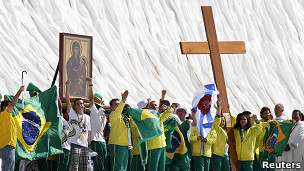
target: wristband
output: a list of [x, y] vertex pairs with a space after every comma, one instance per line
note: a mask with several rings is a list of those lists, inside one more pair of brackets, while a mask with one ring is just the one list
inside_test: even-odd
[[125, 102], [126, 100], [126, 98], [122, 98], [122, 101]]
[[89, 84], [89, 86], [93, 86], [93, 84]]

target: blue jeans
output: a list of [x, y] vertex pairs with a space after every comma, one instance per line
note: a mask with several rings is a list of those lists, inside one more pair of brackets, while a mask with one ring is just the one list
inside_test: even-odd
[[2, 171], [12, 171], [14, 170], [15, 162], [15, 148], [12, 146], [7, 145], [7, 146], [4, 147], [0, 149], [0, 158], [2, 159], [3, 165]]

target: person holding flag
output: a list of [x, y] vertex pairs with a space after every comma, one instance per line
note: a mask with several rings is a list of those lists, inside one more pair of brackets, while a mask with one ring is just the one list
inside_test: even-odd
[[[174, 170], [186, 171], [190, 170], [191, 156], [192, 158], [191, 148], [189, 140], [188, 135], [190, 135], [190, 128], [193, 127], [197, 126], [196, 115], [195, 117], [196, 113], [192, 112], [192, 120], [188, 119], [191, 117], [187, 117], [185, 116], [189, 115], [188, 111], [186, 107], [180, 105], [176, 108], [175, 113], [170, 115], [171, 118], [174, 118], [179, 125], [179, 127], [175, 129], [179, 129], [182, 135], [185, 145], [187, 152], [184, 154], [180, 152], [181, 150], [178, 151], [177, 148], [182, 148], [182, 140], [180, 140], [180, 143], [172, 143], [171, 145], [172, 147], [168, 149], [168, 145], [166, 154], [167, 155], [166, 168], [167, 171], [176, 171]], [[170, 162], [170, 154], [172, 150], [170, 149], [175, 149], [173, 157]], [[171, 136], [171, 142], [177, 139], [179, 139], [175, 136]]]
[[228, 149], [229, 151], [228, 139], [226, 127], [226, 122], [225, 117], [221, 116], [222, 105], [223, 103], [220, 97], [217, 101], [217, 114], [214, 120], [213, 126], [216, 132], [217, 138], [216, 137], [216, 141], [212, 146], [212, 169], [215, 171], [219, 171], [230, 170], [230, 163]]
[[197, 127], [191, 128], [190, 139], [190, 143], [192, 151], [191, 170], [202, 170], [209, 171], [212, 152], [212, 144], [214, 144], [216, 140], [216, 132], [212, 126], [216, 113], [214, 106], [215, 100], [219, 92], [217, 90], [215, 84], [208, 84], [201, 87], [195, 92], [194, 97], [192, 103], [192, 108], [193, 112], [196, 112], [197, 123]]
[[162, 133], [161, 135], [153, 139], [147, 141], [148, 155], [148, 161], [146, 166], [146, 170], [151, 171], [164, 171], [165, 169], [165, 165], [166, 157], [165, 152], [166, 154], [166, 139], [164, 133], [164, 129], [163, 122], [165, 122], [174, 111], [170, 106], [166, 106], [164, 103], [163, 105], [161, 105], [158, 111], [160, 113], [159, 116], [159, 121]]
[[299, 168], [303, 168], [304, 166], [304, 122], [300, 120], [302, 120], [301, 111], [299, 110], [294, 110], [292, 113], [292, 117], [294, 124], [291, 130], [290, 136], [289, 137], [288, 142], [282, 155], [282, 158], [284, 162], [292, 162], [297, 163], [298, 166], [295, 168], [289, 170], [299, 170]]
[[256, 141], [257, 136], [262, 132], [262, 127], [256, 115], [255, 116], [254, 114], [252, 119], [256, 121], [256, 126], [252, 126], [250, 122], [250, 119], [247, 115], [247, 114], [241, 113], [237, 115], [236, 123], [234, 126], [234, 134], [236, 145], [236, 150], [239, 163], [239, 165], [240, 171], [248, 171], [253, 170], [253, 164]]
[[[270, 112], [271, 114], [270, 108], [266, 107], [264, 107], [260, 110], [260, 114], [261, 118], [260, 123], [262, 128], [262, 132], [258, 135], [256, 142], [257, 140], [256, 148], [257, 146], [256, 154], [253, 167], [254, 170], [263, 170], [260, 165], [260, 161], [259, 161], [261, 157], [260, 156], [263, 152], [264, 148], [263, 147], [263, 143], [266, 131], [266, 128], [270, 126], [270, 124], [277, 124], [277, 121], [270, 120]], [[268, 160], [271, 163], [275, 163], [276, 160], [274, 155], [273, 157]], [[270, 169], [268, 170], [272, 170], [274, 169]], [[263, 169], [266, 170], [268, 169]]]
[[17, 139], [17, 130], [15, 120], [13, 119], [12, 112], [14, 108], [18, 101], [20, 95], [24, 90], [24, 86], [21, 86], [16, 94], [12, 100], [13, 101], [5, 100], [1, 102], [0, 124], [0, 133], [1, 137], [0, 142], [0, 157], [2, 160], [2, 169], [3, 171], [10, 170], [14, 170], [15, 162], [15, 151]]

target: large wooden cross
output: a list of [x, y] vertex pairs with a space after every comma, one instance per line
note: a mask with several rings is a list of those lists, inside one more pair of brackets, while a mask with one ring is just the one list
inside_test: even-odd
[[217, 88], [218, 89], [220, 98], [223, 100], [222, 112], [226, 119], [228, 136], [229, 138], [229, 145], [230, 153], [231, 169], [234, 171], [239, 170], [237, 156], [235, 146], [235, 141], [231, 121], [228, 101], [225, 83], [220, 54], [241, 54], [246, 53], [245, 44], [243, 41], [232, 41], [218, 42], [216, 32], [213, 16], [212, 10], [211, 6], [202, 6], [202, 11], [204, 22], [207, 38], [207, 42], [180, 42], [182, 54], [210, 54], [213, 72], [214, 77]]

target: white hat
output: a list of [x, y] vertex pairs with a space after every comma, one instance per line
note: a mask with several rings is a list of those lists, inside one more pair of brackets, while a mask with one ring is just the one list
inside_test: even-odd
[[181, 106], [179, 106], [176, 108], [174, 113], [176, 114], [176, 113], [178, 109], [182, 109], [186, 111], [186, 116], [187, 118], [189, 116], [189, 112], [187, 108], [183, 106], [179, 105]]
[[142, 109], [147, 107], [148, 103], [148, 101], [143, 100], [141, 101], [137, 104], [137, 105], [139, 109]]

